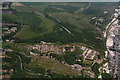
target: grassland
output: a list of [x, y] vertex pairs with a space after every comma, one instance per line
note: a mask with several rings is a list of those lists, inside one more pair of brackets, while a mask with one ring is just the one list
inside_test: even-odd
[[[24, 12], [30, 12], [30, 11], [34, 11], [34, 9], [40, 10], [43, 11], [46, 8], [46, 5], [47, 3], [42, 3], [42, 2], [30, 2], [28, 3], [27, 2], [25, 3], [25, 2], [21, 2], [21, 4], [23, 4], [24, 5], [24, 7], [26, 7], [26, 8], [22, 8], [23, 7], [15, 6], [17, 10], [20, 10]], [[33, 8], [30, 7], [33, 7]], [[34, 9], [33, 9], [34, 8]], [[30, 9], [30, 10], [29, 10]]]
[[75, 76], [76, 76], [81, 73], [77, 71], [72, 69], [69, 67], [65, 65], [60, 63], [60, 62], [50, 58], [48, 58], [44, 56], [42, 57], [34, 57], [33, 60], [26, 66], [30, 69], [31, 68], [32, 69], [36, 69], [34, 68], [40, 67], [44, 68], [48, 70], [52, 70], [50, 71], [58, 74], [70, 75]]
[[21, 21], [18, 16], [17, 16], [13, 14], [8, 14], [4, 13], [3, 15], [2, 13], [2, 21], [6, 23], [20, 23]]
[[95, 15], [101, 13], [105, 10], [107, 10], [110, 14], [113, 13], [113, 12], [117, 5], [117, 3], [112, 2], [114, 3], [110, 2], [105, 2], [97, 3], [99, 2], [95, 2], [91, 3], [91, 5], [88, 9], [83, 12], [83, 13], [87, 15], [87, 14], [90, 15], [90, 14]]
[[[91, 3], [90, 7], [87, 10], [86, 8], [88, 7], [88, 3], [54, 3], [54, 5], [53, 7], [53, 3], [38, 3], [34, 2], [36, 3], [20, 3], [24, 5], [25, 6], [17, 6], [16, 9], [15, 16], [16, 18], [12, 18], [14, 19], [18, 19], [17, 16], [23, 25], [22, 28], [15, 36], [15, 38], [18, 38], [21, 40], [17, 42], [38, 42], [42, 40], [46, 41], [47, 42], [51, 42], [70, 43], [74, 43], [72, 42], [79, 43], [84, 43], [100, 51], [105, 49], [104, 42], [104, 38], [103, 40], [102, 35], [98, 30], [97, 32], [97, 28], [94, 23], [91, 23], [91, 19], [94, 17], [105, 17], [106, 19], [110, 17], [113, 11], [112, 7], [113, 8], [115, 8], [115, 4], [113, 3]], [[60, 25], [56, 25], [56, 23], [52, 21], [41, 15], [43, 11], [44, 12], [45, 12], [54, 18], [60, 21], [66, 26], [63, 27], [65, 27], [71, 31], [76, 36], [72, 36], [63, 30], [60, 29]], [[108, 19], [107, 21], [103, 23], [100, 27], [100, 28], [103, 32], [105, 28], [107, 23], [110, 21]], [[102, 14], [104, 10], [108, 11], [108, 12], [107, 16], [106, 16]], [[97, 40], [96, 37], [98, 37], [102, 38], [101, 40]], [[35, 13], [35, 11], [36, 9], [39, 13], [39, 15]], [[111, 5], [112, 5], [110, 10], [109, 8], [107, 7]], [[17, 41], [19, 39], [15, 40]], [[26, 8], [23, 8], [24, 7]], [[49, 8], [51, 9], [48, 9]], [[63, 11], [60, 11], [61, 10]]]
[[[105, 46], [104, 38], [103, 38], [101, 33], [95, 29], [97, 29], [97, 28], [94, 23], [90, 22], [93, 17], [103, 17], [107, 19], [100, 27], [100, 28], [103, 32], [105, 28], [107, 23], [109, 23], [109, 20], [112, 13], [115, 7], [115, 3], [91, 3], [91, 5], [87, 10], [88, 3], [54, 3], [54, 7], [52, 3], [37, 3], [39, 2], [24, 3], [24, 2], [20, 4], [22, 4], [25, 6], [14, 6], [15, 10], [13, 14], [3, 14], [3, 22], [10, 23], [16, 23], [20, 25], [16, 27], [20, 30], [13, 36], [15, 37], [11, 39], [15, 39], [15, 43], [3, 43], [3, 45], [2, 45], [4, 49], [11, 49], [15, 51], [14, 52], [7, 55], [11, 57], [12, 57], [10, 62], [12, 63], [13, 70], [14, 69], [15, 69], [13, 74], [12, 77], [24, 78], [25, 77], [33, 78], [33, 77], [37, 78], [44, 77], [46, 78], [46, 74], [50, 76], [51, 77], [60, 77], [64, 75], [65, 77], [76, 76], [81, 73], [77, 71], [72, 69], [66, 65], [61, 63], [60, 61], [64, 61], [64, 60], [69, 64], [79, 64], [83, 66], [89, 66], [92, 64], [91, 61], [77, 62], [76, 63], [76, 59], [80, 58], [82, 60], [83, 57], [78, 57], [78, 55], [84, 53], [81, 51], [77, 51], [75, 52], [76, 54], [68, 52], [67, 55], [63, 54], [63, 56], [59, 55], [57, 56], [58, 60], [54, 60], [55, 57], [51, 58], [49, 58], [46, 56], [36, 56], [28, 57], [30, 56], [29, 52], [22, 46], [29, 45], [33, 45], [39, 44], [40, 41], [42, 41], [54, 43], [61, 45], [62, 44], [66, 44], [70, 45], [70, 43], [74, 43], [76, 44], [81, 43], [88, 47], [92, 48], [95, 50], [100, 52], [100, 56], [104, 56]], [[55, 19], [60, 21], [62, 25], [66, 28], [70, 30], [75, 36], [71, 35], [66, 31], [64, 29], [60, 28], [60, 25], [51, 20], [44, 16], [43, 17], [43, 12], [47, 13], [48, 14]], [[20, 61], [17, 56], [21, 56], [24, 70], [20, 70]], [[97, 63], [92, 69], [96, 74], [99, 73], [98, 70], [94, 70], [100, 67]], [[108, 14], [104, 15], [103, 14], [104, 11], [108, 11]], [[96, 37], [100, 37], [102, 39], [96, 39]], [[7, 39], [5, 36], [5, 40]]]
[[[33, 33], [30, 27], [26, 25], [25, 25], [23, 26], [22, 27], [22, 28], [14, 37], [22, 39], [27, 39], [36, 37], [40, 36], [36, 33], [34, 31]], [[29, 35], [29, 36], [28, 37], [28, 35]]]
[[44, 34], [45, 34], [49, 33], [53, 31], [53, 27], [55, 26], [55, 23], [54, 23], [48, 19], [44, 17], [39, 15], [39, 16], [32, 14], [27, 13], [23, 13], [19, 14], [21, 13], [15, 13], [23, 20], [23, 24], [22, 28], [14, 37], [22, 39], [28, 39], [41, 36]]

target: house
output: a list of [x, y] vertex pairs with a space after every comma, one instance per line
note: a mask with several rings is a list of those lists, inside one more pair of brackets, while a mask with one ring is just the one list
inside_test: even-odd
[[32, 52], [30, 52], [31, 57], [32, 56], [34, 56], [37, 55]]
[[0, 54], [0, 58], [5, 58], [5, 56], [1, 55]]
[[2, 23], [3, 26], [17, 26], [19, 24], [11, 23]]
[[11, 32], [14, 32], [18, 29], [16, 27], [12, 27], [11, 30]]
[[78, 71], [81, 71], [82, 70], [82, 66], [78, 64], [71, 65], [72, 67], [72, 69], [74, 69]]
[[98, 21], [103, 22], [104, 20], [104, 18], [99, 18]]
[[12, 52], [14, 50], [10, 49], [4, 49], [4, 51], [8, 52]]
[[82, 46], [81, 48], [84, 52], [86, 49], [86, 47]]
[[2, 75], [1, 74], [0, 79], [3, 79], [8, 78], [6, 79], [10, 78], [10, 75]]
[[39, 42], [42, 44], [46, 44], [47, 43], [43, 41]]
[[9, 28], [8, 27], [4, 27], [3, 30], [9, 30]]
[[93, 17], [92, 20], [96, 19], [98, 17]]
[[6, 42], [9, 42], [11, 40], [6, 40]]
[[87, 57], [85, 58], [89, 59], [93, 59], [96, 53], [97, 52], [93, 50], [85, 56]]
[[65, 47], [63, 47], [62, 52], [64, 53], [66, 51]]
[[112, 38], [108, 38], [106, 44], [107, 47], [109, 47], [113, 46], [113, 39]]
[[87, 54], [88, 48], [86, 48], [84, 52], [81, 54], [84, 56]]
[[3, 8], [9, 8], [10, 10], [12, 3], [13, 2], [3, 2], [2, 5]]
[[84, 71], [83, 73], [87, 76], [91, 77], [89, 78], [94, 78], [95, 76], [95, 74], [91, 71]]
[[55, 53], [60, 55], [64, 53], [61, 52], [55, 52]]
[[9, 39], [5, 40], [6, 42], [13, 43], [16, 41], [14, 40], [7, 40]]
[[8, 35], [12, 32], [10, 31], [6, 31], [2, 33], [4, 34], [2, 35]]
[[117, 12], [116, 14], [115, 12], [114, 17], [117, 18], [118, 16]]
[[105, 11], [104, 10], [104, 14], [107, 14], [109, 12]]
[[119, 9], [115, 9], [115, 12], [118, 13], [119, 11]]
[[14, 12], [12, 11], [2, 11], [2, 13], [11, 14]]
[[87, 53], [88, 54], [92, 52], [92, 50], [90, 48]]
[[75, 46], [72, 46], [74, 47], [70, 49], [71, 52], [75, 51]]

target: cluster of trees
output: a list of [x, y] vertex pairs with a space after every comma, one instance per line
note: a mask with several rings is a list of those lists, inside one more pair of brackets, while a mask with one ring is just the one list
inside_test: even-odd
[[21, 23], [20, 18], [17, 16], [13, 14], [9, 14], [3, 13], [2, 16], [2, 21], [5, 23], [13, 23], [17, 24]]
[[65, 53], [60, 55], [55, 53], [52, 53], [49, 55], [57, 59], [62, 62], [63, 61], [71, 65], [72, 64], [77, 64], [75, 63], [80, 64], [78, 63], [82, 64], [84, 63], [76, 61], [76, 59], [81, 59], [82, 61], [83, 58], [79, 56], [82, 52], [83, 51], [77, 50], [73, 52], [67, 51]]
[[91, 66], [92, 70], [96, 75], [97, 76], [100, 74], [98, 69], [102, 66], [101, 65], [97, 63], [95, 63], [92, 67]]
[[26, 64], [30, 62], [30, 58], [27, 57], [21, 54], [17, 51], [13, 51], [11, 52], [6, 52], [7, 57], [8, 56], [12, 58], [7, 58], [3, 59], [3, 62], [6, 62], [10, 64], [11, 65], [11, 69], [12, 68], [15, 70], [19, 70], [20, 68], [20, 64], [21, 66], [20, 61], [18, 57], [19, 55], [21, 57], [23, 65], [23, 67], [25, 63]]
[[[24, 55], [20, 53], [23, 52], [21, 49], [17, 49], [15, 46], [9, 45], [4, 45], [4, 47], [3, 45], [4, 49], [11, 49], [14, 51], [10, 52], [8, 51], [5, 53], [8, 57], [2, 59], [3, 65], [2, 64], [2, 69], [7, 69], [8, 70], [13, 69], [13, 71], [11, 77], [14, 78], [25, 78], [27, 73], [26, 72], [25, 68], [26, 66], [25, 65], [29, 63], [31, 60], [31, 58], [29, 57], [27, 57]], [[23, 70], [21, 70], [21, 64], [22, 62], [22, 66]], [[21, 56], [21, 62], [20, 60], [19, 56], [20, 58]]]
[[12, 3], [13, 2], [3, 2], [2, 5], [2, 7], [9, 7], [7, 8], [11, 9]]

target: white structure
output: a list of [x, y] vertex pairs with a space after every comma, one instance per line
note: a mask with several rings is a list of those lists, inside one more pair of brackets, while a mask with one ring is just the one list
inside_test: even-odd
[[116, 14], [115, 12], [114, 17], [117, 18], [118, 16], [117, 12]]
[[118, 12], [119, 10], [120, 9], [115, 9], [115, 12]]
[[112, 38], [108, 38], [106, 44], [107, 47], [109, 47], [113, 46], [113, 39]]

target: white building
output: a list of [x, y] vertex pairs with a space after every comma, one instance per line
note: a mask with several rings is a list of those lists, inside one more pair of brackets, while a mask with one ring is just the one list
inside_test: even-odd
[[119, 9], [115, 9], [115, 12], [118, 13]]
[[109, 47], [113, 46], [113, 39], [112, 38], [108, 38], [106, 44], [107, 47]]

